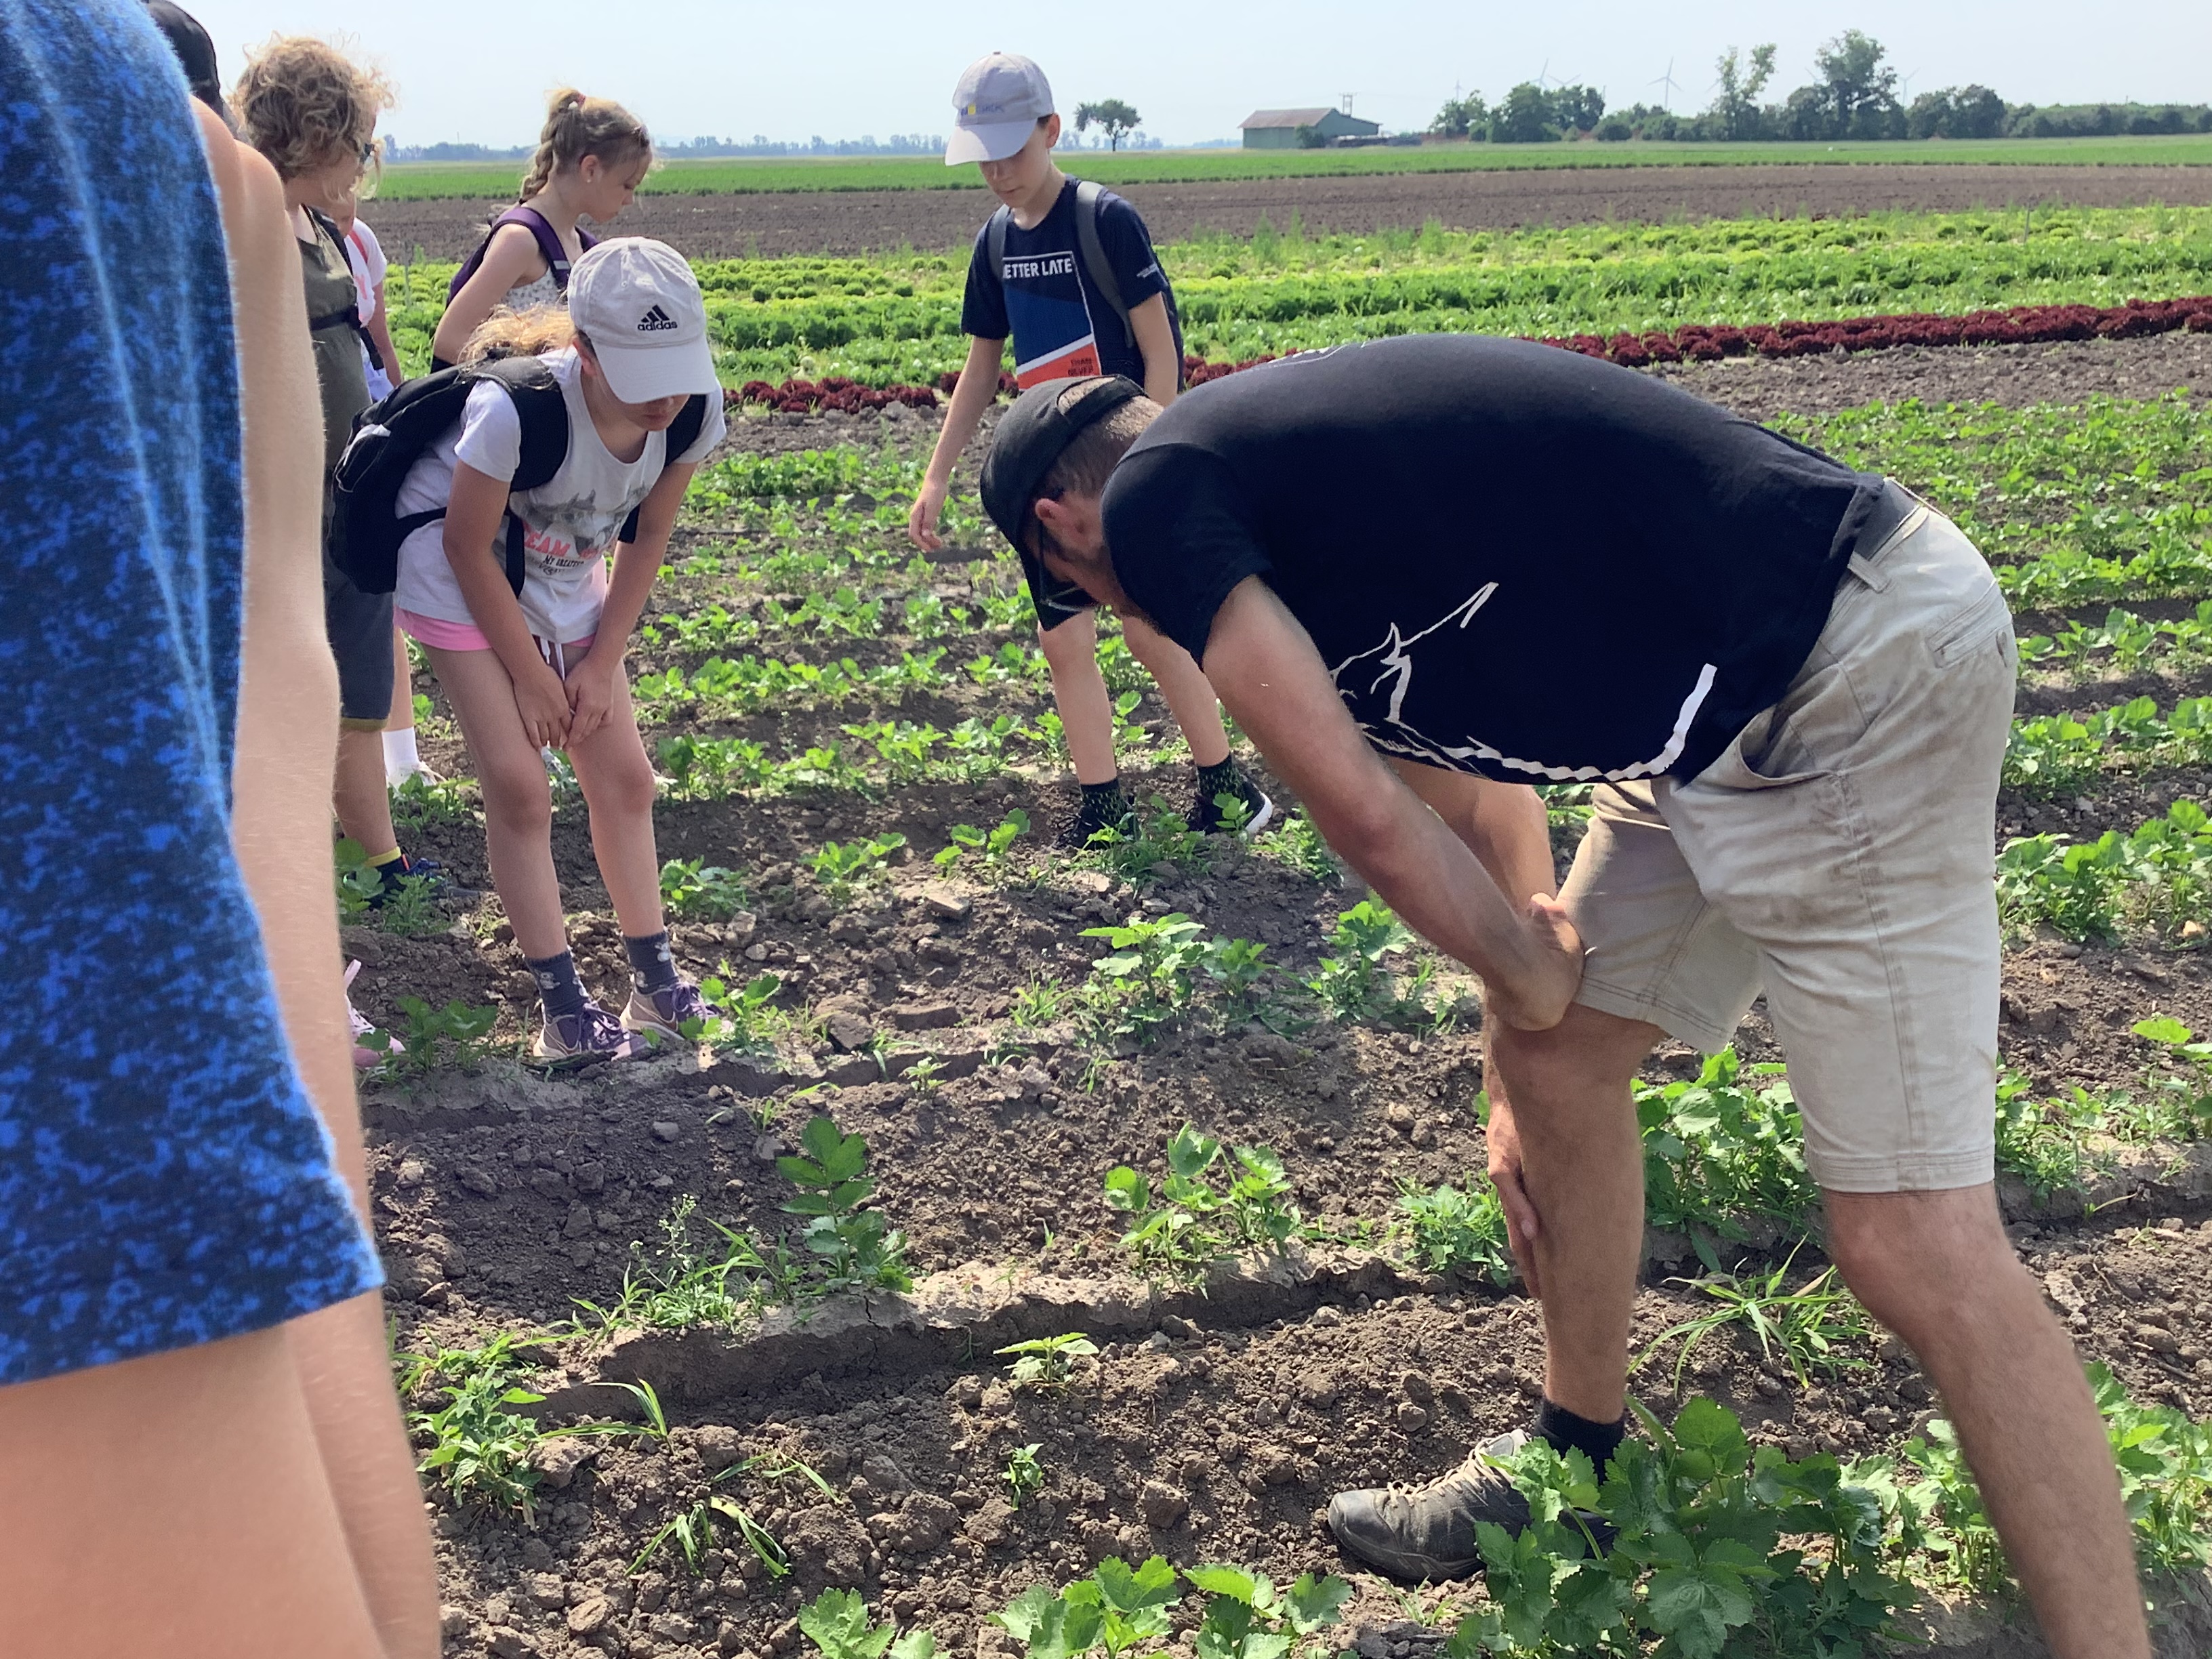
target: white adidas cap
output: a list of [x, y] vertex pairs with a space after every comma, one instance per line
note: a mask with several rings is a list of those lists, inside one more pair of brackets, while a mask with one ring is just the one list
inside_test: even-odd
[[945, 155], [947, 166], [1007, 159], [1021, 149], [1039, 120], [1055, 112], [1052, 92], [1042, 69], [1026, 57], [995, 52], [969, 65], [961, 76], [955, 93], [956, 124]]
[[668, 245], [650, 239], [629, 237], [605, 240], [585, 253], [572, 267], [568, 292], [568, 310], [577, 330], [587, 337], [615, 396], [625, 403], [641, 404], [673, 396], [716, 392], [720, 389], [699, 288], [687, 261]]

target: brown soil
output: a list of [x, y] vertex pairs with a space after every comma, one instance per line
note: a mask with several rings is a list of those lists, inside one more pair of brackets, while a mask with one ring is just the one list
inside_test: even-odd
[[[537, 1522], [434, 1504], [452, 1654], [554, 1656], [797, 1653], [797, 1604], [829, 1583], [862, 1587], [877, 1616], [929, 1624], [948, 1649], [990, 1659], [1012, 1648], [983, 1615], [1036, 1581], [1064, 1582], [1105, 1554], [1244, 1561], [1276, 1577], [1345, 1568], [1316, 1518], [1334, 1489], [1436, 1474], [1480, 1438], [1524, 1420], [1541, 1373], [1535, 1310], [1509, 1291], [1374, 1266], [1325, 1272], [1254, 1296], [1154, 1298], [1123, 1278], [1100, 1180], [1118, 1162], [1157, 1172], [1166, 1139], [1184, 1121], [1283, 1154], [1302, 1210], [1349, 1237], [1393, 1215], [1400, 1181], [1460, 1181], [1483, 1166], [1478, 1039], [1322, 1023], [1300, 1031], [1194, 1030], [1118, 1059], [1082, 1049], [1067, 1027], [1013, 1032], [1008, 1001], [1039, 977], [1080, 981], [1097, 948], [1081, 928], [1173, 907], [1307, 975], [1350, 890], [1227, 843], [1200, 869], [1137, 889], [1052, 856], [1032, 883], [952, 883], [969, 908], [956, 918], [923, 892], [950, 823], [989, 823], [1019, 804], [1045, 829], [1070, 806], [1068, 785], [1048, 770], [973, 785], [902, 787], [874, 805], [851, 796], [662, 804], [662, 857], [702, 857], [752, 877], [753, 920], [676, 926], [679, 957], [693, 970], [771, 969], [838, 1034], [769, 1062], [700, 1066], [684, 1055], [550, 1081], [509, 1062], [365, 1091], [372, 1186], [399, 1348], [462, 1347], [566, 1317], [579, 1297], [606, 1305], [673, 1200], [765, 1239], [787, 1230], [774, 1158], [813, 1109], [866, 1138], [881, 1210], [909, 1234], [915, 1267], [983, 1299], [1028, 1285], [1090, 1322], [1024, 1328], [1089, 1328], [1104, 1350], [1064, 1393], [1010, 1389], [983, 1327], [915, 1328], [889, 1306], [781, 1322], [776, 1347], [744, 1348], [705, 1334], [568, 1352], [550, 1410], [617, 1416], [620, 1397], [588, 1382], [655, 1376], [678, 1431], [669, 1442], [560, 1441]], [[2212, 1413], [2212, 1168], [2202, 1158], [2124, 1164], [2105, 1177], [2094, 1219], [2053, 1215], [2008, 1189], [2014, 1237], [2083, 1346], [2144, 1398]], [[1909, 393], [2027, 401], [2204, 381], [2212, 341], [2178, 335], [2152, 340], [1719, 366], [1682, 374], [1695, 388], [1753, 413], [1825, 410]], [[2212, 1030], [2212, 959], [2149, 945], [2083, 949], [2044, 939], [2008, 953], [2003, 1052], [2044, 1089], [2133, 1085], [2147, 1062], [2130, 1024], [2154, 1012]], [[1926, 1382], [1896, 1344], [1864, 1343], [1846, 1375], [1808, 1389], [1749, 1349], [1713, 1340], [1692, 1358], [1683, 1388], [1723, 1400], [1764, 1442], [1852, 1454], [1893, 1446], [1936, 1409]], [[531, 988], [490, 900], [425, 939], [350, 928], [363, 1009], [390, 1018], [401, 995], [499, 1006], [504, 1041], [526, 1031]], [[635, 1578], [625, 1569], [658, 1528], [711, 1490], [742, 1500], [792, 1553], [793, 1577], [775, 1584], [732, 1539], [690, 1577], [671, 1549]], [[560, 806], [555, 842], [586, 981], [618, 993], [624, 967], [577, 803]], [[2001, 802], [2002, 831], [2126, 827], [2206, 785], [2195, 773], [2116, 781], [2084, 803]], [[889, 887], [833, 916], [790, 872], [824, 842], [893, 830], [911, 843]], [[749, 418], [732, 441], [765, 450], [861, 442], [919, 453], [934, 421], [903, 410], [887, 416]], [[1655, 1236], [1636, 1330], [1647, 1341], [1704, 1301], [1670, 1276], [1698, 1271], [1685, 1241]], [[1036, 690], [978, 692], [963, 677], [895, 712], [945, 726], [982, 708], [1039, 712]], [[1357, 1576], [1368, 1659], [1404, 1659], [1401, 1593]], [[892, 708], [779, 710], [771, 748], [800, 745]], [[485, 880], [481, 830], [461, 823], [413, 838], [471, 884]], [[797, 1479], [708, 1478], [761, 1452], [801, 1456], [832, 1483], [834, 1498]], [[1000, 1477], [1011, 1450], [1035, 1443], [1044, 1490], [1016, 1509]], [[1182, 803], [1188, 768], [1139, 754], [1132, 780]], [[860, 640], [795, 650], [878, 661], [905, 641]], [[1738, 1041], [1747, 1061], [1781, 1058], [1756, 1011]], [[1637, 1379], [1656, 1409], [1671, 1403], [1672, 1352]], [[1692, 1075], [1696, 1058], [1675, 1044], [1653, 1059], [1655, 1080]], [[444, 771], [471, 769], [450, 735], [424, 745]], [[917, 1087], [903, 1069], [927, 1049], [947, 1080]], [[957, 603], [968, 573], [946, 563], [932, 582]], [[767, 735], [758, 720], [710, 725], [713, 734]], [[2108, 700], [2099, 688], [2049, 698], [2074, 708]], [[658, 603], [699, 604], [683, 578]], [[882, 1064], [848, 1051], [884, 1036]]]
[[[1559, 168], [1117, 186], [1143, 215], [1157, 241], [1182, 240], [1200, 229], [1249, 236], [1263, 216], [1279, 229], [1296, 214], [1309, 233], [1363, 233], [1387, 228], [1417, 228], [1432, 218], [1454, 229], [1504, 229], [1526, 226], [1796, 216], [1840, 216], [1892, 210], [1958, 210], [1989, 207], [2212, 204], [2212, 167], [1969, 165], [1801, 165]], [[993, 204], [988, 191], [969, 188], [811, 193], [653, 194], [640, 198], [618, 222], [623, 233], [659, 237], [692, 258], [861, 253], [908, 246], [928, 252], [968, 246]], [[431, 259], [461, 259], [475, 245], [495, 205], [477, 199], [376, 202], [366, 210], [386, 247], [399, 259], [418, 246]]]

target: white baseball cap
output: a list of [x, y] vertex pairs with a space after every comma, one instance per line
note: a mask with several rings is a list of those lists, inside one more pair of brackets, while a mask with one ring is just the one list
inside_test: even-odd
[[601, 242], [574, 262], [567, 294], [570, 317], [577, 330], [587, 337], [614, 395], [626, 404], [646, 403], [672, 396], [715, 392], [720, 389], [700, 292], [695, 276], [684, 258], [666, 244], [647, 238], [624, 237]]
[[945, 161], [948, 166], [1006, 159], [1020, 150], [1040, 119], [1054, 113], [1054, 96], [1043, 72], [1031, 59], [1017, 55], [994, 52], [970, 64], [959, 79], [955, 94], [956, 128], [947, 145]]

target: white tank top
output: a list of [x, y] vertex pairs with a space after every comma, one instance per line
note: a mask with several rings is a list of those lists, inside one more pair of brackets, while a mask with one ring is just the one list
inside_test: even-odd
[[507, 308], [518, 313], [549, 307], [565, 308], [565, 299], [550, 268], [535, 281], [514, 286], [507, 291], [501, 302]]

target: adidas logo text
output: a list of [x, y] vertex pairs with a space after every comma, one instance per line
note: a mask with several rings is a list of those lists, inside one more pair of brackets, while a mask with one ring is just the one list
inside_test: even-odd
[[657, 303], [641, 319], [636, 326], [636, 331], [641, 332], [676, 331], [680, 325], [668, 315]]

